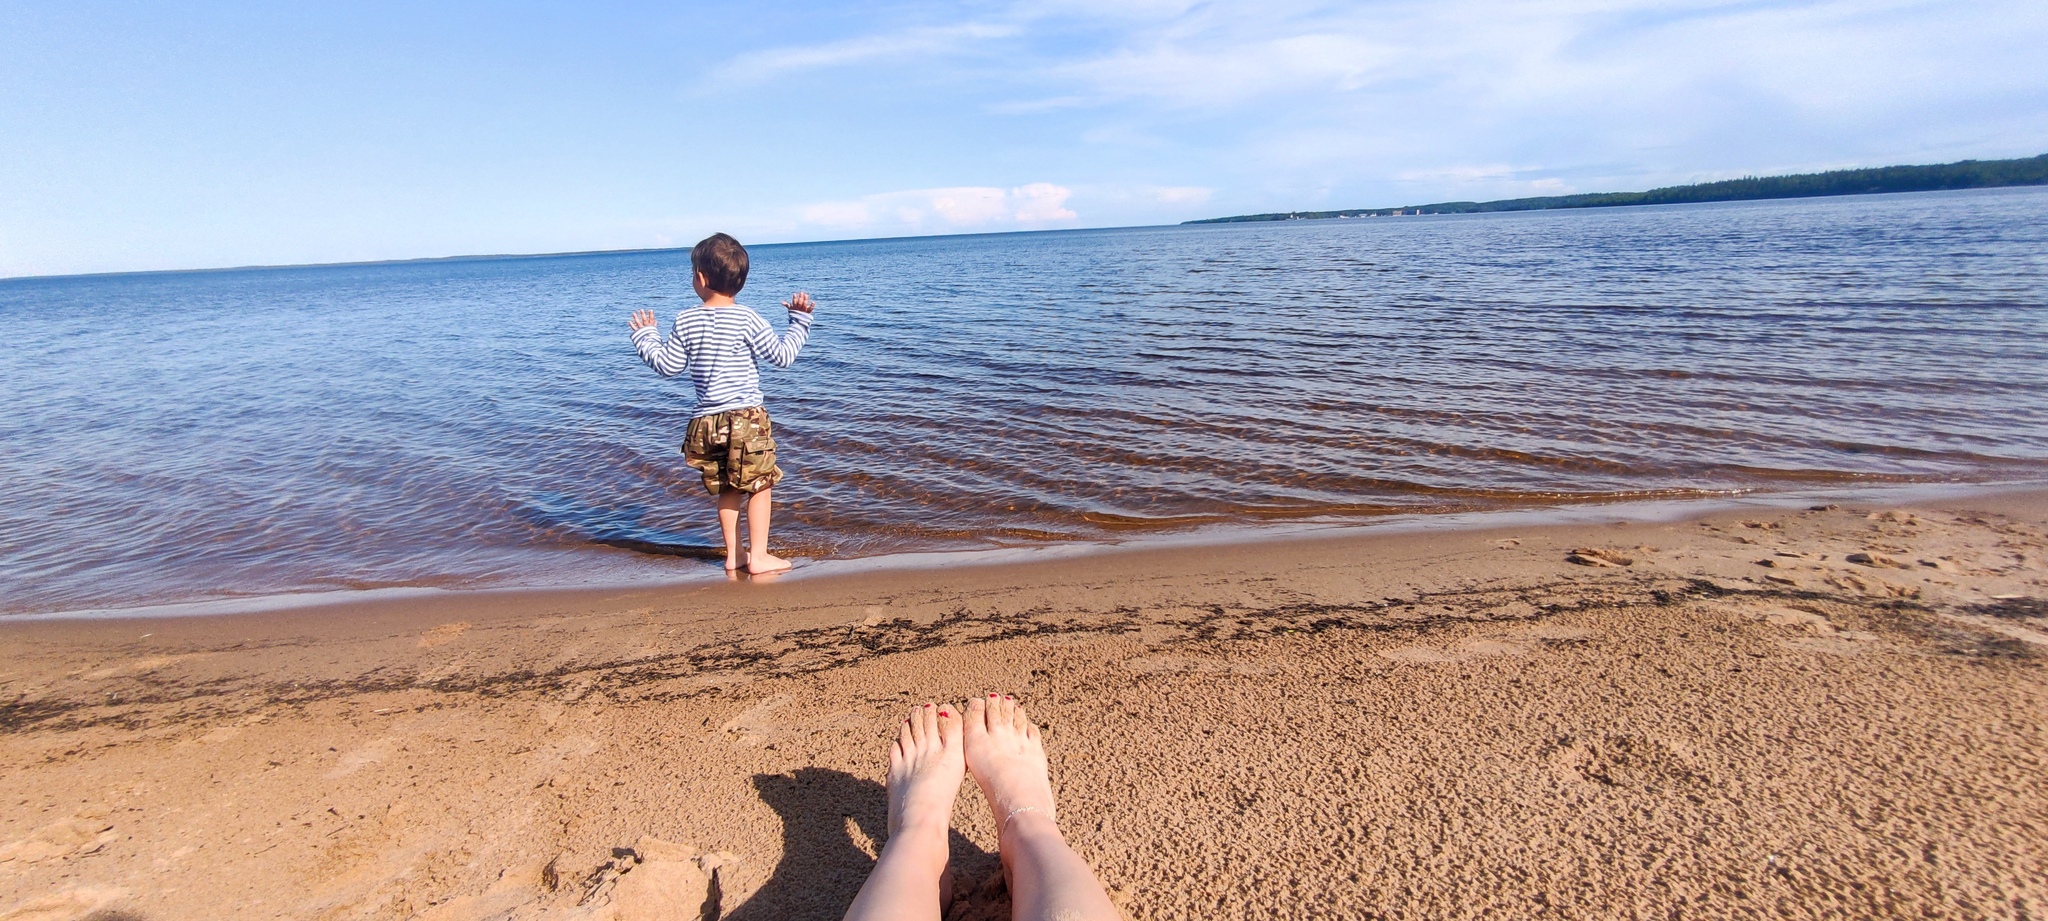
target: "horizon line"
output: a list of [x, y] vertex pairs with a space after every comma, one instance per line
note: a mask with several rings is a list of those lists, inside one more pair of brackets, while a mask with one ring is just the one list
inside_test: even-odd
[[[184, 268], [0, 276], [0, 285], [17, 282], [203, 273], [384, 266], [425, 263], [591, 257], [689, 251], [690, 246], [675, 246], [525, 253], [467, 254], [326, 262], [262, 264]], [[1237, 224], [1262, 224], [1339, 219], [1334, 217], [1255, 221], [1200, 219], [1175, 223], [903, 235], [775, 242], [750, 245], [748, 249], [847, 243], [858, 243], [1033, 234], [1070, 233], [1112, 230], [1225, 227]], [[1575, 208], [1545, 210], [1576, 211], [1750, 203], [1761, 201], [1804, 201], [1811, 197], [1692, 202], [1638, 203], [1595, 209]], [[2024, 188], [2028, 186], [2007, 186], [1958, 189], [1935, 189], [1868, 193], [1864, 195], [1895, 195], [1979, 191], [2000, 188]], [[1434, 213], [1418, 217], [1469, 218], [1480, 214]], [[1483, 214], [1522, 214], [1530, 211], [1502, 211]]]
[[[676, 246], [525, 253], [486, 253], [327, 262], [254, 264], [185, 268], [148, 269], [0, 276], [0, 283], [132, 276], [381, 266], [423, 263], [559, 258], [681, 252], [686, 252], [695, 245]], [[1152, 224], [962, 232], [775, 242], [749, 245], [748, 250], [777, 247], [987, 236], [1179, 227], [1187, 226], [1188, 222], [1168, 224]]]

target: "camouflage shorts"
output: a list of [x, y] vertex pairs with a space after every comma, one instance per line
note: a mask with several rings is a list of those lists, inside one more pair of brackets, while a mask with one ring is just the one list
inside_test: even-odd
[[701, 472], [704, 484], [711, 495], [718, 496], [725, 490], [752, 493], [770, 488], [781, 480], [783, 473], [776, 463], [776, 446], [772, 436], [772, 422], [763, 407], [748, 407], [691, 419], [681, 450], [688, 464]]

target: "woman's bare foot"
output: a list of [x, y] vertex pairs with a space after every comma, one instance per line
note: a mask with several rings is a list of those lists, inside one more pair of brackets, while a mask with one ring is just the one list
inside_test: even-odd
[[941, 867], [944, 863], [947, 836], [955, 799], [965, 775], [961, 712], [951, 704], [927, 704], [915, 709], [901, 725], [898, 738], [891, 749], [887, 774], [889, 844], [901, 837], [931, 836], [936, 842]]
[[964, 733], [967, 764], [990, 803], [996, 821], [1002, 862], [1011, 898], [1012, 918], [1021, 921], [1112, 921], [1123, 918], [1092, 869], [1063, 840], [1055, 820], [1047, 760], [1038, 729], [1011, 696], [992, 694], [969, 702]]
[[748, 556], [747, 569], [751, 574], [760, 575], [790, 570], [794, 564], [786, 560], [765, 552], [757, 553], [750, 552]]
[[1011, 823], [1035, 815], [1056, 828], [1047, 760], [1038, 728], [1012, 696], [991, 694], [968, 702], [964, 733], [968, 766], [991, 806], [1000, 837], [1009, 830]]
[[890, 751], [886, 782], [888, 798], [888, 836], [873, 869], [845, 916], [850, 921], [938, 921], [944, 904], [949, 843], [948, 838], [952, 809], [965, 772], [961, 711], [952, 705], [927, 703], [913, 710], [899, 728], [899, 734]]

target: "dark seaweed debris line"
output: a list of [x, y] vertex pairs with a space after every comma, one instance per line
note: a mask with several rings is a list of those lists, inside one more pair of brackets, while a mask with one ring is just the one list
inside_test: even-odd
[[[1806, 590], [1774, 589], [1742, 590], [1703, 580], [1638, 579], [1600, 586], [1604, 597], [1596, 603], [1574, 593], [1583, 584], [1563, 581], [1521, 587], [1459, 590], [1357, 603], [1289, 602], [1257, 607], [1208, 606], [1197, 616], [1157, 617], [1127, 605], [1105, 612], [1072, 612], [1065, 619], [1044, 608], [1017, 615], [982, 615], [964, 607], [927, 624], [903, 618], [871, 624], [840, 625], [720, 641], [656, 655], [424, 680], [409, 670], [385, 667], [354, 678], [263, 682], [231, 677], [191, 683], [139, 676], [134, 687], [93, 700], [20, 698], [0, 705], [0, 732], [61, 731], [99, 727], [137, 730], [224, 720], [270, 706], [292, 707], [375, 694], [422, 690], [500, 700], [524, 695], [600, 693], [617, 700], [659, 702], [726, 693], [717, 686], [659, 688], [663, 682], [718, 674], [782, 677], [816, 674], [867, 660], [937, 648], [1057, 635], [1126, 633], [1148, 625], [1178, 627], [1187, 632], [1164, 645], [1225, 641], [1340, 630], [1415, 636], [1466, 623], [1538, 622], [1561, 613], [1591, 610], [1617, 612], [1640, 606], [1668, 607], [1700, 600], [1732, 597], [1846, 605], [1876, 627], [1931, 643], [1944, 653], [1978, 659], [2023, 659], [2037, 656], [2022, 642], [1935, 620], [1933, 609], [1918, 602], [1847, 597]], [[2048, 602], [2016, 598], [1964, 610], [2008, 619], [2048, 617]], [[1502, 611], [1514, 601], [1528, 604], [1527, 614]]]

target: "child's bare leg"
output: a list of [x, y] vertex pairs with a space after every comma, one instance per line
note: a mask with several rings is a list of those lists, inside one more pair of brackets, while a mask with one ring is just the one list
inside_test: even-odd
[[726, 553], [725, 570], [735, 571], [742, 563], [741, 548], [739, 541], [739, 522], [741, 510], [746, 498], [745, 494], [730, 490], [724, 490], [716, 497], [718, 513]]
[[1065, 842], [1056, 824], [1047, 763], [1038, 727], [1029, 721], [1021, 706], [1007, 696], [991, 694], [968, 703], [964, 731], [967, 763], [992, 808], [997, 823], [1000, 852], [1011, 896], [1013, 921], [1115, 921], [1122, 918], [1091, 869]]
[[936, 921], [941, 917], [940, 885], [948, 858], [948, 833], [954, 800], [965, 774], [960, 711], [949, 705], [926, 704], [914, 710], [900, 728], [890, 752], [886, 782], [888, 793], [888, 838], [871, 873], [845, 916], [850, 921], [869, 919]]
[[771, 516], [771, 488], [753, 493], [746, 502], [746, 508], [750, 538], [747, 562], [749, 573], [764, 574], [790, 569], [792, 564], [769, 553], [768, 544]]

